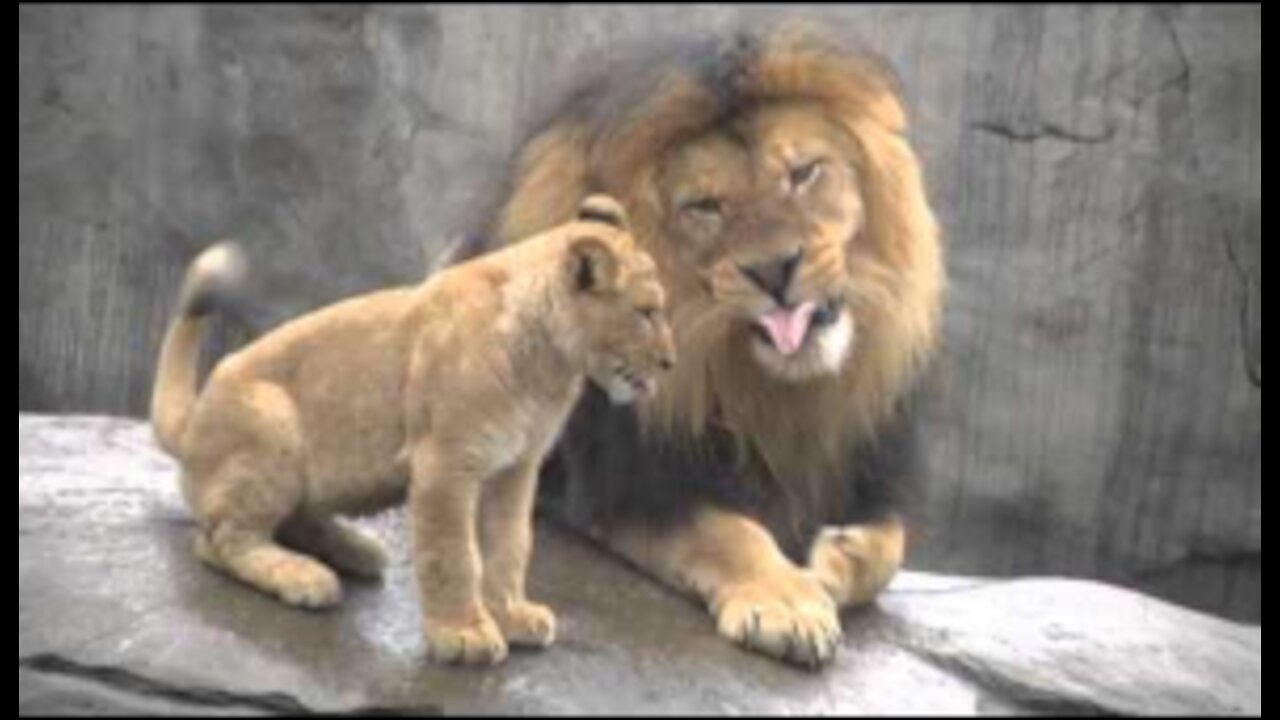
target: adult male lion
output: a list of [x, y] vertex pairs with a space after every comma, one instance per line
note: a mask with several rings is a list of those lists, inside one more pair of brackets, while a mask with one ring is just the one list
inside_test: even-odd
[[942, 249], [915, 155], [903, 135], [907, 120], [888, 73], [879, 62], [804, 32], [743, 33], [727, 43], [690, 43], [608, 71], [575, 94], [523, 147], [493, 225], [480, 235], [492, 247], [536, 234], [571, 217], [584, 197], [602, 191], [624, 200], [641, 243], [654, 255], [669, 293], [681, 364], [653, 401], [633, 409], [614, 409], [599, 393], [584, 398], [560, 445], [567, 518], [653, 575], [706, 601], [723, 635], [753, 651], [814, 668], [832, 660], [840, 639], [838, 608], [868, 604], [885, 588], [902, 565], [906, 540], [904, 513], [919, 477], [910, 402], [922, 368], [935, 346], [944, 282]]

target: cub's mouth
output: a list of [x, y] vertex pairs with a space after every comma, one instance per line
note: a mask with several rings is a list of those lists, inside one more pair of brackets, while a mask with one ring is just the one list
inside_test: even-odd
[[806, 302], [794, 307], [780, 307], [756, 319], [751, 327], [756, 338], [787, 358], [794, 357], [804, 349], [813, 337], [834, 326], [840, 319], [845, 309], [844, 302], [838, 299], [831, 299], [820, 304], [814, 301]]
[[637, 399], [652, 399], [658, 392], [658, 383], [656, 379], [641, 372], [624, 363], [619, 362], [614, 365], [605, 382], [598, 383], [609, 396], [612, 402], [619, 405], [633, 404]]

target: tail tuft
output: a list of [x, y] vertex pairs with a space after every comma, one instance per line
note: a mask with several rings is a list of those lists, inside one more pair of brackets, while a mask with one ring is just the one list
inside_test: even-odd
[[190, 317], [204, 317], [229, 304], [242, 290], [248, 276], [248, 264], [242, 248], [235, 242], [225, 241], [203, 252], [190, 267], [185, 280], [180, 302], [180, 313]]

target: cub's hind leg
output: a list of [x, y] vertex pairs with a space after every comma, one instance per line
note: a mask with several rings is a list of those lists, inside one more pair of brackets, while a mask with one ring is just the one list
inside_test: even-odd
[[296, 420], [290, 401], [284, 392], [267, 385], [229, 385], [213, 388], [193, 420], [192, 437], [185, 463], [185, 490], [199, 524], [196, 547], [198, 556], [211, 566], [292, 606], [310, 609], [329, 608], [341, 602], [342, 588], [335, 573], [317, 560], [281, 547], [274, 538], [285, 521], [296, 514], [305, 497], [305, 478], [302, 474]]
[[290, 551], [275, 543], [267, 529], [245, 526], [232, 521], [220, 523], [202, 531], [197, 540], [197, 552], [202, 560], [259, 590], [275, 597], [293, 607], [316, 610], [334, 607], [342, 601], [342, 587], [335, 573], [323, 564], [309, 557]]

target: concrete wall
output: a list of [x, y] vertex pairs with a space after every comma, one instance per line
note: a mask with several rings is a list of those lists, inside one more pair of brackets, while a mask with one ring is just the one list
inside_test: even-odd
[[897, 65], [915, 116], [914, 133], [949, 240], [953, 290], [932, 421], [933, 524], [915, 565], [958, 572], [1008, 575], [1064, 573], [1123, 582], [1207, 610], [1260, 622], [1261, 534], [1260, 497], [1260, 7], [1010, 7], [835, 6], [234, 8], [230, 7], [20, 7], [20, 411], [142, 414], [154, 356], [185, 261], [212, 238], [241, 237], [260, 264], [257, 302], [219, 346], [345, 295], [416, 279], [465, 219], [529, 116], [585, 63], [606, 55], [618, 41], [727, 28], [740, 20], [804, 14], [861, 39]]

